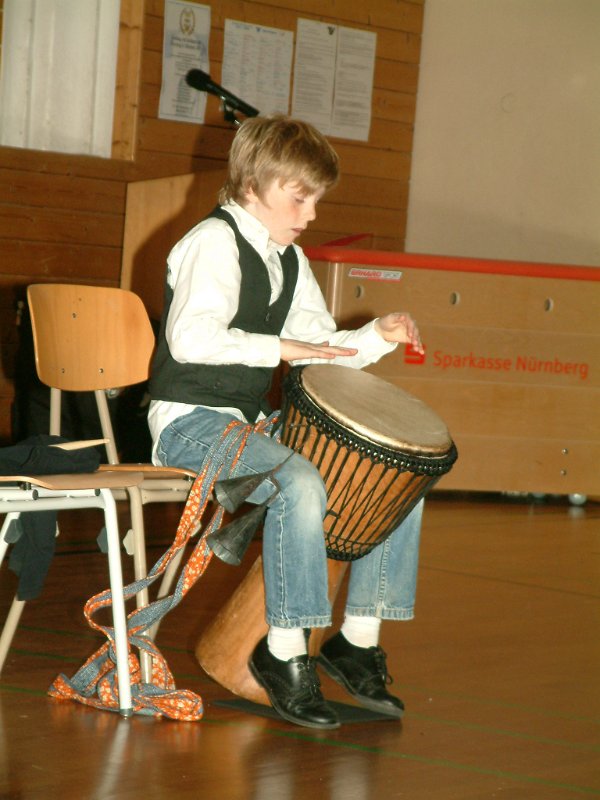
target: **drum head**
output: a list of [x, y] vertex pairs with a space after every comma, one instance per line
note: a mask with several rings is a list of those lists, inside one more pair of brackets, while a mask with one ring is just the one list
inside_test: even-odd
[[300, 383], [313, 402], [339, 424], [367, 440], [392, 449], [424, 454], [443, 455], [452, 447], [452, 441], [446, 426], [439, 416], [422, 401], [403, 390], [363, 370], [332, 364], [311, 364], [301, 369]]

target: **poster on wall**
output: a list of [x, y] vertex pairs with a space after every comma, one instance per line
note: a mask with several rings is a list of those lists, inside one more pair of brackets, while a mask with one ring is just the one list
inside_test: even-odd
[[302, 119], [313, 124], [322, 132], [327, 134], [330, 128], [333, 99], [336, 52], [337, 46], [337, 26], [303, 19], [299, 19], [297, 25], [295, 62], [294, 67], [294, 83], [292, 95], [292, 116]]
[[210, 6], [179, 0], [165, 0], [164, 17], [163, 59], [162, 79], [158, 118], [180, 121], [200, 123], [204, 122], [206, 105], [206, 93], [197, 91], [186, 84], [185, 76], [190, 69], [200, 69], [209, 72], [208, 48], [210, 29]]
[[336, 66], [330, 136], [368, 141], [371, 119], [372, 95], [376, 45], [376, 34], [372, 32], [339, 26], [337, 41]]
[[289, 109], [290, 86], [293, 44], [293, 33], [286, 30], [262, 26], [229, 19], [225, 19], [224, 46], [221, 83], [226, 89], [259, 110], [262, 115], [277, 113], [287, 114]]
[[303, 19], [298, 19], [292, 100], [292, 115], [314, 124], [322, 133], [342, 138], [368, 141], [371, 118], [372, 92], [376, 46], [376, 33]]

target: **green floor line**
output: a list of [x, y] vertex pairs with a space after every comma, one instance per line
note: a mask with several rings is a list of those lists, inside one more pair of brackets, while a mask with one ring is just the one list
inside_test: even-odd
[[435, 716], [406, 712], [404, 716], [405, 721], [419, 720], [441, 725], [460, 729], [466, 731], [473, 731], [490, 734], [496, 736], [503, 736], [537, 743], [541, 745], [548, 745], [586, 752], [600, 752], [600, 745], [575, 742], [562, 739], [555, 739], [489, 726], [439, 718]]
[[[41, 626], [19, 625], [18, 631], [27, 631], [35, 633], [41, 633], [59, 636], [93, 639], [102, 644], [102, 637], [99, 633], [92, 630], [83, 630], [78, 632], [49, 628]], [[161, 644], [157, 645], [161, 651], [165, 651], [179, 653], [186, 653], [190, 652], [187, 648]]]
[[45, 627], [26, 625], [19, 625], [18, 631], [27, 631], [37, 633], [48, 633], [52, 635], [71, 637], [81, 637], [98, 636], [90, 632], [83, 631], [79, 632], [69, 631], [62, 629], [54, 629]]
[[[324, 739], [318, 734], [313, 735], [298, 731], [282, 731], [272, 728], [262, 729], [274, 736], [299, 740], [321, 745], [325, 745], [337, 748], [353, 750], [396, 759], [426, 764], [431, 766], [499, 778], [532, 785], [546, 786], [555, 789], [564, 789], [576, 794], [592, 796], [600, 796], [600, 789], [555, 781], [503, 770], [475, 766], [443, 759], [435, 759], [415, 754], [396, 752], [373, 746], [364, 746], [349, 742], [343, 742], [330, 739]], [[207, 724], [227, 726], [240, 724], [239, 720], [219, 720], [204, 718], [200, 724]]]
[[[436, 696], [456, 699], [461, 701], [484, 706], [499, 707], [505, 709], [510, 709], [549, 718], [567, 720], [574, 722], [587, 723], [596, 725], [600, 724], [600, 719], [593, 717], [578, 716], [554, 710], [532, 706], [527, 706], [486, 697], [427, 689], [419, 686], [398, 683], [398, 687], [405, 692], [413, 692], [428, 697]], [[92, 631], [73, 632], [57, 629], [21, 625], [19, 630], [27, 630], [33, 632], [45, 633], [60, 636], [84, 638], [97, 641], [99, 647], [102, 641], [98, 634]], [[188, 649], [174, 646], [164, 645], [158, 644], [160, 652], [171, 653], [188, 653]], [[39, 657], [44, 657], [43, 653], [35, 653], [22, 648], [14, 651], [23, 654], [33, 654]], [[55, 656], [48, 655], [49, 659]]]
[[596, 593], [576, 591], [533, 583], [524, 581], [505, 579], [492, 575], [486, 575], [442, 568], [444, 567], [429, 566], [424, 563], [419, 565], [420, 570], [435, 572], [465, 578], [473, 579], [505, 585], [512, 586], [534, 590], [561, 594], [589, 599], [600, 599], [600, 594]]
[[406, 712], [405, 719], [420, 720], [434, 723], [446, 726], [486, 733], [545, 744], [580, 750], [596, 752], [600, 752], [600, 745], [583, 743], [570, 742], [566, 740], [549, 738], [513, 731], [506, 729], [483, 725], [450, 720], [422, 714]]
[[519, 711], [550, 718], [589, 723], [596, 725], [600, 724], [600, 718], [580, 716], [535, 706], [530, 706], [474, 695], [467, 695], [453, 692], [433, 690], [414, 685], [397, 683], [398, 687], [402, 689], [404, 693], [413, 692], [423, 695], [429, 698], [436, 697], [450, 698], [470, 703]]
[[36, 689], [32, 689], [14, 686], [0, 682], [0, 690], [5, 692], [12, 693], [26, 694], [34, 696], [47, 696], [47, 690]]
[[[97, 546], [91, 545], [89, 540], [84, 541], [70, 540], [68, 546], [62, 547], [58, 544], [53, 558], [61, 558], [73, 556], [90, 555], [106, 555]], [[146, 545], [147, 552], [155, 550], [159, 550], [162, 553], [167, 551], [172, 546], [172, 540], [162, 545], [158, 544]]]
[[[482, 767], [462, 763], [445, 759], [438, 759], [411, 753], [398, 752], [374, 746], [361, 745], [350, 742], [343, 742], [330, 739], [324, 739], [317, 735], [293, 731], [282, 731], [269, 728], [268, 733], [278, 737], [308, 742], [312, 744], [356, 751], [384, 757], [424, 764], [442, 769], [447, 769], [498, 778], [514, 782], [565, 790], [577, 794], [591, 796], [600, 796], [600, 789], [546, 779], [520, 773], [516, 773], [505, 770]], [[26, 694], [36, 696], [47, 696], [47, 691], [27, 689], [0, 683], [0, 691]], [[210, 720], [203, 719], [200, 724], [239, 725], [239, 720]]]
[[269, 732], [274, 735], [280, 737], [297, 739], [321, 745], [327, 745], [332, 747], [349, 749], [380, 756], [421, 763], [431, 766], [493, 777], [531, 785], [544, 786], [555, 789], [563, 789], [578, 794], [600, 796], [600, 789], [555, 781], [519, 773], [513, 773], [508, 771], [465, 764], [444, 759], [438, 759], [407, 753], [396, 752], [373, 746], [365, 746], [328, 739], [323, 739], [307, 734], [270, 729]]
[[50, 660], [60, 661], [64, 663], [79, 663], [81, 659], [71, 656], [67, 656], [64, 654], [54, 654], [46, 652], [15, 648], [11, 648], [11, 653], [19, 655], [24, 655], [29, 657], [40, 658]]

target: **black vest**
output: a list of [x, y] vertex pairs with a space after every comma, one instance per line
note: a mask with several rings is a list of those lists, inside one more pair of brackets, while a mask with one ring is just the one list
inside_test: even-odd
[[[166, 322], [174, 291], [166, 284], [165, 303], [149, 387], [150, 394], [153, 399], [216, 407], [231, 407], [240, 409], [248, 421], [255, 422], [260, 412], [268, 415], [271, 410], [267, 398], [271, 386], [274, 368], [229, 364], [220, 365], [181, 363], [171, 357], [165, 335]], [[209, 216], [225, 220], [234, 232], [238, 249], [241, 272], [241, 282], [238, 310], [228, 326], [252, 333], [279, 335], [290, 309], [298, 277], [298, 259], [293, 247], [289, 246], [280, 257], [283, 269], [283, 285], [280, 297], [270, 305], [271, 290], [267, 267], [257, 252], [241, 234], [232, 216], [218, 206]]]

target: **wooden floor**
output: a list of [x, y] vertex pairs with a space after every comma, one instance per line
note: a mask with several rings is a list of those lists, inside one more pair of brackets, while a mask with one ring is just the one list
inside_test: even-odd
[[[408, 707], [403, 721], [349, 723], [337, 731], [317, 732], [219, 705], [233, 697], [202, 673], [192, 654], [199, 633], [252, 562], [252, 553], [240, 569], [213, 560], [205, 576], [164, 622], [157, 640], [180, 686], [200, 693], [206, 706], [203, 721], [186, 723], [137, 716], [127, 720], [111, 713], [49, 698], [45, 690], [59, 671], [71, 675], [101, 641], [82, 617], [83, 600], [106, 586], [106, 562], [93, 546], [101, 516], [92, 511], [63, 513], [61, 537], [43, 598], [28, 605], [0, 681], [0, 800], [193, 798], [233, 800], [488, 800], [566, 800], [600, 795], [600, 505], [574, 507], [561, 497], [543, 499], [438, 493], [428, 501], [424, 522], [416, 619], [409, 623], [384, 623], [381, 637], [397, 690]], [[148, 507], [151, 563], [158, 558], [176, 529], [177, 506]], [[0, 579], [0, 613], [7, 612], [15, 579], [3, 564]], [[333, 700], [346, 701], [341, 690], [324, 676], [324, 693]]]

